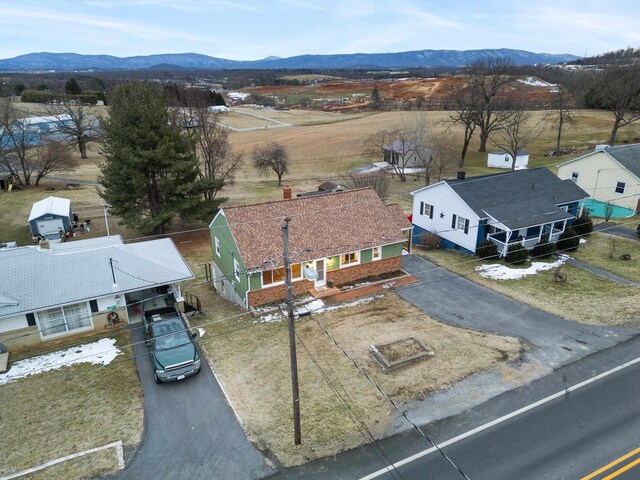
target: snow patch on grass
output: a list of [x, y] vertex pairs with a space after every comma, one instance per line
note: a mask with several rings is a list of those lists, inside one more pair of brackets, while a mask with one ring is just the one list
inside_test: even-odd
[[[368, 303], [378, 298], [380, 298], [384, 295], [375, 295], [362, 298], [353, 301], [327, 306], [321, 299], [315, 299], [298, 306], [294, 309], [294, 316], [305, 315], [309, 313], [316, 313], [332, 311], [337, 309], [356, 306]], [[285, 318], [280, 312], [275, 312], [260, 317], [255, 323], [264, 323], [283, 320]]]
[[559, 258], [555, 261], [550, 263], [542, 262], [532, 262], [530, 267], [522, 269], [518, 268], [514, 268], [504, 265], [482, 265], [474, 268], [479, 272], [482, 277], [497, 280], [510, 280], [519, 279], [527, 276], [536, 274], [541, 271], [546, 271], [560, 266], [570, 258], [568, 255], [559, 255]]
[[89, 363], [99, 365], [107, 365], [113, 361], [116, 357], [122, 353], [116, 346], [116, 340], [112, 338], [104, 338], [95, 342], [85, 344], [59, 351], [22, 360], [14, 363], [9, 371], [0, 375], [0, 385], [28, 376], [82, 363]]

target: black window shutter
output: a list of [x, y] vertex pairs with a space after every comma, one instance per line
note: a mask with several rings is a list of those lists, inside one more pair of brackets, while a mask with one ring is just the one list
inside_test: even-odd
[[469, 226], [469, 221], [467, 218], [465, 221], [464, 229], [464, 233], [467, 234], [468, 234]]
[[98, 308], [97, 300], [91, 300], [90, 303], [90, 308], [92, 313], [94, 313], [98, 312], [99, 309]]
[[28, 326], [35, 326], [36, 324], [35, 315], [32, 313], [27, 313], [26, 315]]
[[456, 226], [456, 216], [455, 213], [452, 217], [452, 221], [451, 228], [455, 228]]
[[433, 215], [434, 209], [435, 208], [432, 204], [431, 206], [429, 218], [430, 216], [430, 219], [433, 219]]
[[424, 215], [424, 202], [420, 202], [420, 214], [423, 215]]

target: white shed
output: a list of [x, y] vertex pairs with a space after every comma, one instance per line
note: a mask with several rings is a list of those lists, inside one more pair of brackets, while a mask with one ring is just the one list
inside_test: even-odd
[[[487, 166], [493, 168], [511, 169], [512, 165], [512, 155], [504, 151], [499, 152], [492, 152], [488, 154]], [[516, 158], [515, 170], [520, 169], [527, 168], [529, 157], [528, 151], [518, 151]]]
[[72, 224], [72, 216], [70, 199], [50, 196], [33, 204], [28, 220], [31, 230], [33, 236], [41, 236], [48, 239], [52, 239], [59, 238], [59, 231], [67, 232]]

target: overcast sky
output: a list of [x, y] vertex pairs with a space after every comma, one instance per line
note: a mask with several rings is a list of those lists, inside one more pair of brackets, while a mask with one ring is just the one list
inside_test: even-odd
[[640, 47], [640, 1], [632, 0], [290, 0], [0, 0], [0, 59], [33, 52], [69, 52], [126, 56], [168, 53], [194, 52], [235, 60], [254, 60], [273, 55], [283, 57], [306, 54], [370, 53], [433, 49], [467, 50], [489, 48], [510, 48], [542, 53], [596, 54], [627, 47]]

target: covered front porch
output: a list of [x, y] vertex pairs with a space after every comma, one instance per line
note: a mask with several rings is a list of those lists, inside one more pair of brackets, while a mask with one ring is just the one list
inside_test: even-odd
[[530, 250], [534, 248], [541, 240], [543, 236], [547, 236], [550, 243], [556, 243], [561, 235], [565, 230], [567, 221], [553, 222], [539, 225], [524, 227], [516, 230], [512, 230], [505, 226], [496, 226], [492, 225], [488, 227], [489, 231], [486, 238], [497, 245], [499, 256], [502, 257], [506, 256], [509, 246], [514, 245], [521, 245]]

